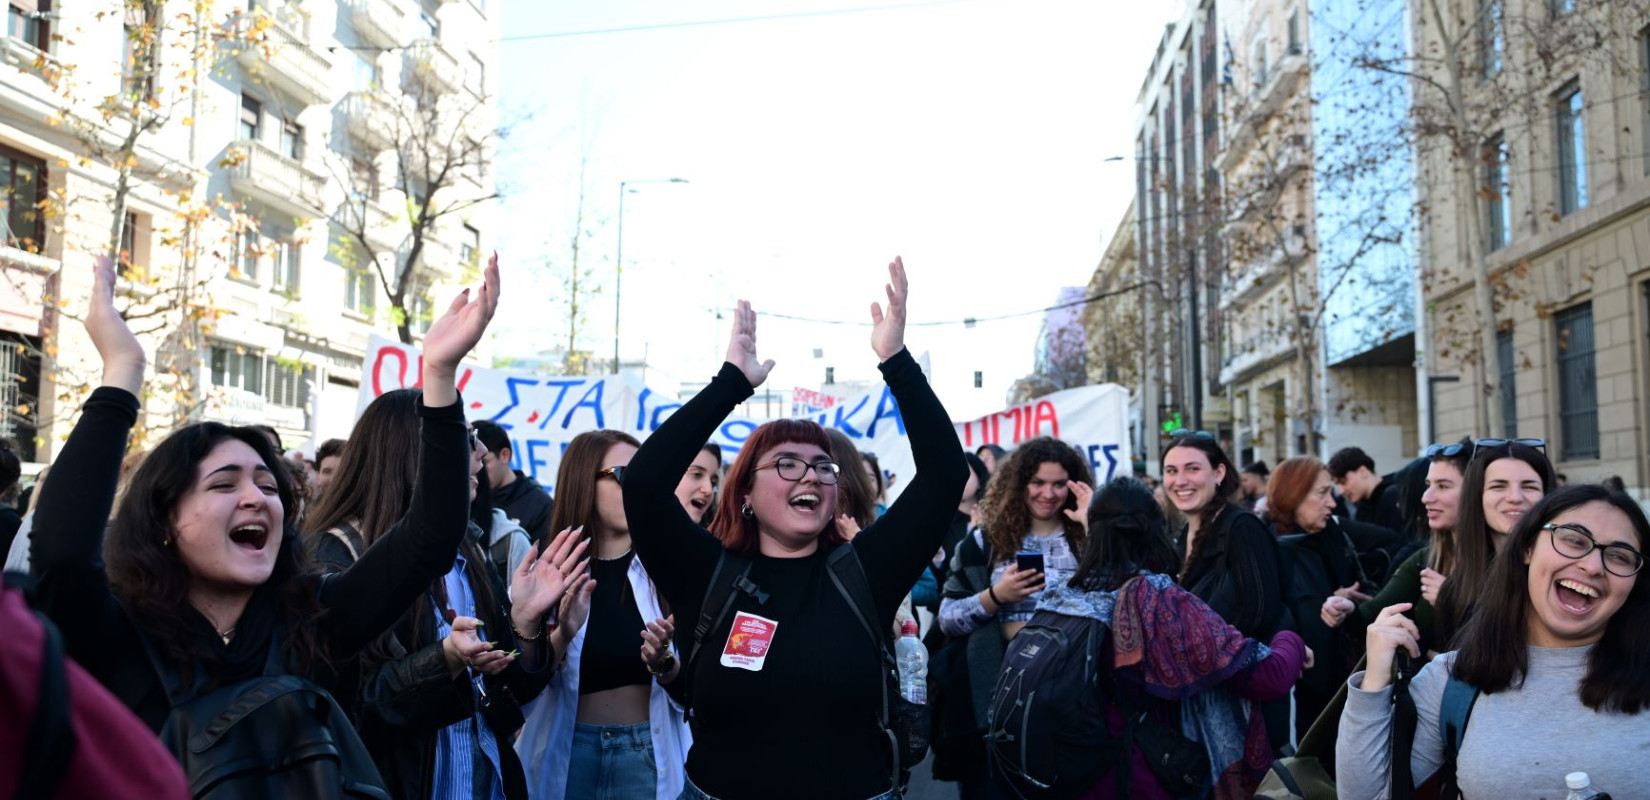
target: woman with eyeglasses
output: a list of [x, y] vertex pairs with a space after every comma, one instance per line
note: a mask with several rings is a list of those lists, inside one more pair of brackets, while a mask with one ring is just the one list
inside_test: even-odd
[[1454, 545], [1454, 565], [1440, 585], [1434, 605], [1436, 613], [1436, 637], [1430, 644], [1437, 650], [1449, 649], [1453, 637], [1469, 618], [1482, 593], [1485, 581], [1497, 554], [1512, 529], [1544, 495], [1556, 489], [1554, 470], [1544, 452], [1543, 439], [1477, 439], [1463, 481]]
[[[1414, 785], [1433, 779], [1466, 797], [1516, 799], [1560, 796], [1567, 772], [1586, 771], [1595, 786], [1619, 799], [1650, 797], [1644, 777], [1650, 774], [1650, 748], [1645, 747], [1650, 705], [1650, 585], [1639, 583], [1650, 525], [1636, 501], [1598, 486], [1572, 486], [1543, 497], [1509, 530], [1505, 546], [1479, 586], [1478, 607], [1456, 641], [1457, 649], [1426, 664], [1406, 687], [1417, 714], [1410, 753], [1391, 751], [1395, 721], [1392, 673], [1397, 652], [1417, 659], [1423, 652], [1408, 603], [1386, 608], [1366, 632], [1368, 669], [1352, 676], [1337, 745], [1337, 788], [1343, 797], [1377, 798], [1390, 796], [1392, 759], [1408, 759]], [[1451, 760], [1444, 732], [1446, 720], [1454, 728], [1464, 722]], [[1452, 681], [1467, 703], [1446, 702]]]
[[[673, 800], [682, 790], [682, 767], [691, 739], [681, 708], [663, 687], [677, 677], [680, 667], [666, 635], [650, 660], [640, 656], [649, 624], [669, 626], [666, 604], [638, 553], [623, 499], [623, 486], [640, 443], [630, 434], [609, 429], [580, 433], [566, 446], [557, 475], [550, 529], [570, 532], [589, 545], [589, 581], [570, 591], [551, 642], [556, 657], [563, 660], [551, 683], [534, 703], [516, 748], [526, 765], [533, 797], [572, 800], [615, 798]], [[663, 500], [687, 515], [689, 509], [673, 493]], [[692, 464], [699, 464], [704, 451], [700, 448]], [[672, 491], [685, 479], [679, 473]]]
[[[898, 790], [887, 731], [880, 725], [888, 677], [874, 631], [887, 631], [899, 604], [938, 547], [966, 476], [955, 428], [904, 344], [907, 286], [904, 266], [897, 258], [889, 267], [886, 306], [872, 305], [872, 343], [911, 443], [917, 474], [885, 514], [848, 545], [835, 523], [840, 468], [831, 455], [830, 441], [821, 426], [806, 420], [775, 420], [750, 431], [729, 470], [712, 532], [699, 528], [669, 495], [697, 448], [768, 375], [774, 364], [756, 355], [756, 314], [744, 300], [738, 304], [726, 362], [713, 382], [653, 432], [631, 462], [623, 494], [637, 550], [649, 563], [683, 630], [694, 630], [718, 564], [749, 565], [719, 620], [708, 628], [687, 669], [695, 738], [687, 763], [686, 800], [894, 798]], [[835, 584], [846, 561], [830, 560], [843, 547], [861, 566], [876, 618], [861, 621], [859, 609]], [[898, 424], [885, 416], [876, 425]]]
[[1420, 497], [1422, 512], [1417, 521], [1430, 531], [1430, 542], [1408, 557], [1395, 571], [1392, 577], [1372, 599], [1359, 603], [1346, 596], [1328, 595], [1318, 614], [1322, 622], [1332, 628], [1346, 626], [1348, 636], [1361, 637], [1366, 626], [1375, 620], [1383, 609], [1399, 603], [1411, 603], [1413, 617], [1425, 653], [1443, 645], [1436, 638], [1434, 604], [1446, 576], [1453, 572], [1456, 559], [1455, 532], [1459, 520], [1464, 472], [1473, 447], [1470, 439], [1456, 443], [1430, 445], [1422, 455], [1428, 462], [1423, 493]]

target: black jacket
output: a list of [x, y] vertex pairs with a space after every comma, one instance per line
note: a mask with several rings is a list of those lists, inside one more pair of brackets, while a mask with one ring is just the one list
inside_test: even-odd
[[[1005, 650], [1000, 624], [995, 616], [964, 638], [947, 639], [931, 660], [929, 672], [934, 777], [939, 780], [958, 781], [976, 772], [985, 755], [983, 736], [986, 726], [987, 712]], [[955, 546], [942, 587], [942, 598], [962, 599], [984, 592], [991, 584], [992, 562], [989, 547], [981, 547], [982, 538], [969, 535], [965, 534]]]
[[[438, 731], [468, 718], [477, 710], [468, 672], [452, 677], [447, 668], [433, 613], [422, 601], [410, 607], [393, 628], [392, 660], [368, 665], [363, 677], [356, 709], [357, 727], [393, 795], [400, 797], [429, 797], [432, 793]], [[518, 660], [498, 675], [483, 679], [489, 701], [483, 715], [497, 740], [506, 798], [528, 798], [523, 768], [512, 744], [523, 722], [521, 707], [544, 689], [553, 671], [528, 672]], [[476, 609], [488, 637], [506, 651], [516, 648], [506, 589], [488, 560], [481, 558], [499, 605], [491, 610]], [[331, 570], [349, 563], [349, 551], [335, 535], [318, 535], [311, 541], [317, 560]], [[481, 533], [471, 522], [470, 542]], [[360, 540], [352, 541], [360, 553]]]
[[1297, 731], [1307, 730], [1350, 674], [1352, 656], [1356, 651], [1342, 631], [1328, 627], [1321, 619], [1321, 608], [1325, 600], [1337, 590], [1358, 583], [1372, 593], [1371, 583], [1361, 568], [1355, 547], [1338, 522], [1332, 517], [1323, 530], [1311, 534], [1285, 530], [1278, 542], [1293, 564], [1286, 599], [1302, 639], [1315, 654], [1315, 665], [1304, 672], [1296, 685]]
[[516, 479], [505, 487], [492, 487], [492, 501], [495, 508], [503, 509], [509, 517], [516, 520], [525, 530], [531, 541], [542, 546], [547, 544], [553, 504], [550, 494], [532, 478], [518, 470], [514, 472]]
[[1373, 492], [1367, 497], [1353, 505], [1354, 511], [1353, 518], [1358, 522], [1379, 526], [1397, 532], [1403, 531], [1405, 527], [1400, 508], [1400, 490], [1392, 476], [1384, 476]]
[[[1246, 636], [1265, 642], [1280, 630], [1295, 628], [1294, 620], [1284, 602], [1284, 587], [1288, 576], [1287, 566], [1269, 527], [1256, 514], [1228, 504], [1202, 535], [1210, 537], [1200, 548], [1198, 558], [1184, 567], [1182, 586], [1201, 599]], [[1183, 560], [1187, 557], [1187, 528], [1183, 528], [1177, 538], [1177, 547]]]

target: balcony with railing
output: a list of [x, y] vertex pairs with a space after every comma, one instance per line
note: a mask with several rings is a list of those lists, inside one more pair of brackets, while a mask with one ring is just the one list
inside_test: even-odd
[[277, 16], [259, 9], [254, 11], [249, 29], [262, 32], [243, 40], [237, 57], [244, 68], [306, 105], [315, 105], [329, 102], [332, 93], [330, 82], [332, 65], [325, 55], [309, 46]]
[[412, 15], [408, 8], [399, 0], [344, 0], [343, 4], [348, 14], [350, 23], [367, 43], [383, 47], [397, 47], [410, 36]]
[[324, 197], [325, 177], [299, 161], [286, 156], [258, 141], [241, 140], [234, 145], [240, 156], [231, 168], [231, 186], [235, 191], [300, 217], [313, 218], [324, 216]]
[[405, 235], [405, 225], [388, 211], [378, 201], [362, 197], [350, 200], [340, 206], [337, 218], [344, 228], [352, 234], [359, 230], [374, 247], [384, 250], [394, 250], [400, 245]]
[[394, 99], [385, 91], [374, 89], [348, 93], [342, 100], [341, 107], [349, 134], [356, 142], [372, 152], [393, 149], [396, 145], [396, 132], [400, 126]]
[[406, 65], [411, 80], [439, 94], [453, 93], [463, 87], [464, 76], [463, 69], [458, 59], [438, 38], [424, 38], [413, 42], [406, 48]]

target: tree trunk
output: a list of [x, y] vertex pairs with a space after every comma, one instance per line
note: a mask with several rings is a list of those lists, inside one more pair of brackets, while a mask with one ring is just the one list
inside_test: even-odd
[[1456, 174], [1458, 188], [1465, 187], [1468, 210], [1464, 217], [1466, 248], [1474, 282], [1473, 289], [1482, 391], [1478, 401], [1487, 426], [1480, 434], [1493, 436], [1505, 434], [1506, 429], [1498, 390], [1501, 368], [1496, 341], [1497, 323], [1479, 213], [1479, 204], [1483, 187], [1477, 157], [1479, 146], [1466, 113], [1460, 42], [1450, 35], [1437, 0], [1428, 0], [1428, 6], [1438, 31], [1448, 75], [1449, 94], [1447, 100], [1455, 130], [1452, 146], [1452, 169]]

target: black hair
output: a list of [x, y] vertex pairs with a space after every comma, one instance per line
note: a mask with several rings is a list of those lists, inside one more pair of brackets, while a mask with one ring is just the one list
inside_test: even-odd
[[[1625, 514], [1633, 528], [1641, 552], [1650, 540], [1650, 521], [1636, 502], [1623, 493], [1585, 484], [1565, 487], [1543, 497], [1514, 528], [1484, 583], [1476, 611], [1461, 630], [1453, 675], [1489, 694], [1521, 685], [1528, 672], [1528, 617], [1531, 611], [1528, 555], [1539, 543], [1543, 525], [1567, 511], [1589, 503], [1604, 503]], [[1579, 692], [1582, 702], [1593, 711], [1635, 714], [1650, 707], [1650, 581], [1638, 579], [1621, 607], [1608, 619], [1603, 635], [1590, 654]]]
[[21, 474], [21, 460], [9, 441], [0, 441], [0, 498], [7, 497], [15, 491]]
[[1463, 477], [1457, 524], [1452, 536], [1454, 546], [1453, 561], [1448, 578], [1440, 589], [1435, 607], [1441, 641], [1449, 641], [1457, 634], [1481, 595], [1495, 556], [1493, 537], [1483, 507], [1487, 467], [1494, 462], [1509, 458], [1523, 461], [1535, 471], [1543, 486], [1543, 496], [1557, 489], [1552, 465], [1541, 450], [1516, 442], [1497, 446], [1476, 447]]
[[984, 499], [987, 487], [991, 477], [990, 472], [979, 457], [973, 453], [964, 451], [963, 455], [965, 460], [976, 479], [977, 486], [975, 494], [971, 499], [977, 503]]
[[1252, 474], [1264, 479], [1270, 476], [1270, 469], [1264, 460], [1257, 460], [1243, 467], [1241, 471], [1244, 473]]
[[283, 453], [285, 449], [282, 437], [274, 427], [266, 424], [256, 424], [249, 427], [266, 435], [271, 439], [274, 449]]
[[1211, 471], [1223, 468], [1223, 477], [1218, 483], [1210, 500], [1199, 514], [1200, 535], [1196, 537], [1184, 563], [1188, 565], [1195, 563], [1213, 536], [1201, 534], [1211, 532], [1214, 521], [1230, 504], [1229, 499], [1240, 487], [1238, 473], [1228, 455], [1215, 439], [1198, 436], [1184, 436], [1173, 440], [1163, 452], [1160, 470], [1166, 471], [1165, 467], [1169, 453], [1178, 448], [1189, 448], [1201, 452], [1209, 463]]
[[315, 452], [314, 462], [318, 468], [320, 464], [325, 458], [340, 457], [346, 444], [346, 440], [342, 439], [334, 438], [322, 442], [317, 448]]
[[1374, 473], [1376, 466], [1372, 458], [1359, 447], [1347, 447], [1339, 450], [1332, 455], [1327, 463], [1332, 479], [1339, 482], [1348, 474], [1362, 467]]
[[1418, 541], [1430, 538], [1430, 528], [1428, 524], [1426, 510], [1422, 498], [1426, 490], [1427, 474], [1431, 464], [1431, 459], [1423, 457], [1412, 460], [1397, 471], [1394, 478], [1399, 494], [1398, 501], [1400, 512], [1400, 519], [1410, 537]]
[[469, 424], [482, 444], [486, 446], [489, 452], [496, 454], [511, 447], [508, 431], [496, 423], [489, 420], [477, 420]]
[[1180, 560], [1168, 533], [1167, 519], [1150, 489], [1133, 477], [1118, 477], [1102, 486], [1095, 494], [1087, 511], [1088, 539], [1075, 573], [1068, 586], [1085, 591], [1114, 591], [1141, 570], [1173, 576], [1180, 571]]

